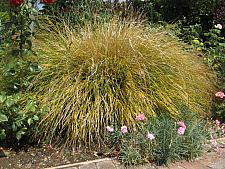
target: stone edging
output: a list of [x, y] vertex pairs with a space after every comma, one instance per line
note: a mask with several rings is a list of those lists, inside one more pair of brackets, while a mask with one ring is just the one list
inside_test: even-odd
[[104, 159], [100, 159], [88, 161], [76, 163], [64, 165], [54, 167], [46, 168], [44, 169], [62, 169], [63, 168], [64, 169], [72, 167], [78, 167], [79, 166], [88, 164], [101, 162], [106, 161], [112, 161], [116, 159], [114, 158], [102, 158]]

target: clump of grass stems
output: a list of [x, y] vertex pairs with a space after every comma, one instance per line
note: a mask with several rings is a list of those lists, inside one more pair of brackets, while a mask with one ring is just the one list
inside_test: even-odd
[[79, 31], [74, 31], [64, 24], [56, 24], [48, 21], [37, 38], [35, 44], [40, 55], [39, 61], [43, 70], [35, 79], [31, 87], [31, 91], [39, 98], [40, 103], [44, 106], [48, 106], [50, 111], [42, 120], [40, 125], [43, 138], [52, 141], [57, 141], [62, 142], [66, 146], [76, 145], [74, 146], [92, 145], [92, 143], [101, 142], [105, 134], [105, 126], [112, 124], [135, 126], [135, 118], [137, 114], [143, 113], [150, 118], [157, 116], [157, 110], [162, 110], [168, 113], [172, 117], [178, 117], [180, 113], [179, 108], [182, 104], [188, 106], [192, 111], [197, 112], [201, 115], [205, 115], [210, 109], [210, 98], [213, 85], [210, 80], [215, 77], [203, 63], [200, 58], [193, 53], [188, 53], [182, 50], [183, 45], [163, 31], [150, 31], [143, 25], [137, 22], [121, 23], [114, 21], [99, 25], [88, 25]]

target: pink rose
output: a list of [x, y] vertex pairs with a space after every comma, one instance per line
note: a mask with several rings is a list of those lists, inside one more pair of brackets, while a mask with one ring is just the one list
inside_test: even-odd
[[176, 123], [180, 126], [178, 127], [182, 127], [186, 129], [186, 126], [184, 122], [182, 121]]
[[220, 98], [224, 98], [225, 96], [225, 94], [222, 92], [219, 92], [215, 93], [215, 96]]
[[177, 131], [178, 135], [184, 135], [186, 129], [182, 127], [179, 127]]
[[136, 116], [136, 120], [140, 121], [144, 121], [145, 117], [145, 115], [143, 114], [138, 114], [140, 115]]
[[106, 128], [108, 132], [114, 132], [114, 128], [110, 127], [111, 126], [107, 126]]
[[155, 138], [154, 134], [148, 132], [146, 136], [148, 138], [146, 139], [152, 140], [156, 139]]
[[127, 127], [128, 126], [122, 126], [121, 129], [122, 134], [123, 133], [127, 133], [128, 132]]

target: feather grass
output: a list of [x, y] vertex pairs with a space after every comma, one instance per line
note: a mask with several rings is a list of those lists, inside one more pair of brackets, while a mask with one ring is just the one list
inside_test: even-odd
[[100, 142], [105, 134], [105, 127], [112, 124], [125, 125], [135, 127], [135, 116], [143, 112], [148, 119], [157, 116], [157, 110], [163, 110], [173, 117], [178, 117], [180, 113], [179, 109], [182, 105], [186, 105], [193, 111], [203, 115], [208, 113], [211, 105], [210, 101], [211, 93], [215, 79], [213, 74], [196, 54], [184, 51], [182, 44], [162, 31], [150, 31], [140, 23], [134, 22], [125, 23], [113, 22], [92, 26], [87, 26], [79, 31], [70, 30], [65, 24], [58, 25], [49, 21], [45, 26], [41, 33], [37, 38], [35, 44], [41, 56], [39, 61], [43, 69], [41, 73], [36, 77], [31, 87], [32, 91], [36, 94], [43, 106], [48, 106], [50, 111], [42, 120], [40, 125], [44, 139], [63, 142], [65, 146], [90, 146], [94, 142]]

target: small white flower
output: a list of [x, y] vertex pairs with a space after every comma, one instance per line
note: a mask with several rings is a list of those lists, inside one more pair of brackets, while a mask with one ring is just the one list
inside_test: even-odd
[[106, 128], [108, 132], [114, 132], [114, 128], [110, 127], [111, 126], [107, 126]]
[[155, 138], [154, 134], [148, 132], [146, 136], [148, 138], [146, 139], [152, 140], [156, 139]]
[[218, 29], [222, 29], [223, 28], [221, 24], [216, 24], [214, 27]]

